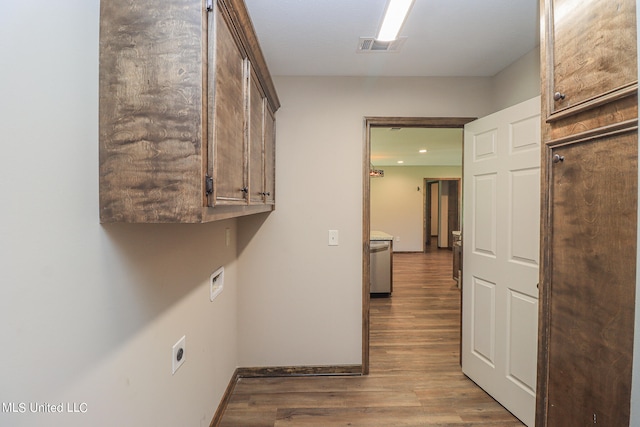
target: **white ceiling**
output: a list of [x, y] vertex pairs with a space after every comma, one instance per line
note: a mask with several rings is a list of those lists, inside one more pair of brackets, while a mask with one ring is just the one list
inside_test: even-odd
[[[279, 76], [493, 76], [538, 45], [538, 0], [416, 0], [399, 36], [408, 37], [399, 52], [356, 53], [360, 37], [374, 37], [379, 27], [387, 0], [245, 0], [246, 4], [272, 75]], [[372, 163], [376, 166], [397, 164], [397, 160], [404, 160], [406, 165], [460, 165], [462, 158], [461, 136], [460, 130], [422, 129], [406, 128], [399, 132], [380, 129], [372, 137]], [[417, 149], [423, 145], [430, 151], [425, 155], [417, 155]]]
[[[462, 162], [462, 151], [463, 129], [425, 128], [376, 128], [371, 128], [371, 162], [375, 167], [390, 166], [430, 166], [434, 165], [447, 166], [460, 166]], [[427, 153], [419, 153], [423, 149], [427, 149]], [[400, 165], [398, 161], [404, 162]]]
[[356, 53], [359, 37], [375, 37], [385, 8], [386, 0], [245, 0], [272, 75], [294, 76], [492, 76], [538, 45], [538, 0], [416, 0], [400, 35], [408, 38], [400, 52]]

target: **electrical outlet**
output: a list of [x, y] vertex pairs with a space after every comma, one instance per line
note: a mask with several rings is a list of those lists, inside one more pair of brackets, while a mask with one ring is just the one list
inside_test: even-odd
[[184, 362], [186, 358], [186, 336], [182, 336], [172, 347], [172, 375], [181, 367]]
[[221, 267], [210, 275], [210, 301], [212, 301], [222, 292], [224, 284], [224, 267]]

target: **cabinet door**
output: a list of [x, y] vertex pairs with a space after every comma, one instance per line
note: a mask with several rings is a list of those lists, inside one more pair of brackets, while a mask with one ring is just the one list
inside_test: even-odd
[[563, 111], [570, 113], [603, 104], [607, 99], [595, 99], [604, 95], [609, 98], [621, 97], [635, 93], [637, 86], [637, 65], [635, 56], [626, 53], [635, 50], [636, 37], [635, 12], [635, 0], [582, 0], [578, 3], [574, 0], [546, 0], [547, 16], [547, 38], [548, 42], [546, 51], [548, 112], [551, 117]]
[[551, 213], [549, 306], [548, 377], [548, 412], [545, 426], [581, 425], [627, 426], [629, 421], [634, 325], [637, 181], [637, 132], [631, 132], [560, 146], [550, 151], [559, 160], [551, 165], [550, 197]]
[[265, 100], [264, 139], [264, 145], [265, 169], [264, 173], [265, 187], [265, 203], [270, 204], [275, 204], [275, 158], [276, 136], [275, 115]]
[[635, 0], [545, 0], [543, 13], [545, 30], [541, 32], [543, 96], [546, 121], [543, 125], [544, 140], [542, 212], [540, 298], [541, 302], [539, 336], [537, 426], [592, 425], [629, 426], [636, 283], [636, 266], [638, 147], [637, 72]]
[[249, 94], [249, 143], [250, 155], [249, 184], [249, 199], [251, 204], [263, 203], [264, 197], [264, 109], [265, 101], [255, 72], [251, 68], [251, 74]]
[[215, 54], [211, 63], [215, 64], [211, 69], [215, 70], [215, 74], [210, 76], [210, 82], [214, 82], [213, 86], [214, 94], [212, 98], [213, 106], [213, 191], [214, 205], [221, 204], [247, 204], [247, 148], [245, 127], [247, 80], [247, 62], [246, 57], [219, 8], [216, 8], [214, 20], [215, 36]]

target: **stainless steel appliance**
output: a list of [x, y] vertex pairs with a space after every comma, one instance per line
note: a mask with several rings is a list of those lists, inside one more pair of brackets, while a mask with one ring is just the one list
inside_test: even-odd
[[392, 291], [392, 236], [388, 235], [384, 236], [374, 236], [380, 238], [373, 241], [374, 235], [372, 234], [372, 239], [370, 242], [370, 293], [381, 296], [390, 295]]

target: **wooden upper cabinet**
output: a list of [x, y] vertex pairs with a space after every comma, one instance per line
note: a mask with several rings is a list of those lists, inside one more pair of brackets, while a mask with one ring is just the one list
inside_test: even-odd
[[276, 145], [275, 141], [276, 129], [275, 114], [266, 101], [265, 104], [264, 146], [264, 164], [265, 170], [264, 174], [265, 180], [264, 186], [265, 190], [265, 203], [273, 205], [275, 202], [275, 177], [276, 167], [275, 160], [276, 152], [275, 154]]
[[544, 0], [547, 12], [546, 21], [546, 45], [548, 119], [552, 121], [593, 108], [623, 97], [635, 95], [637, 88], [637, 64], [634, 56], [627, 53], [636, 48], [635, 0]]
[[209, 78], [216, 83], [209, 88], [215, 92], [212, 98], [213, 104], [213, 159], [213, 205], [222, 204], [246, 204], [248, 187], [247, 176], [247, 155], [248, 151], [245, 125], [247, 121], [246, 113], [247, 79], [247, 60], [241, 47], [220, 9], [216, 8], [213, 14], [215, 33], [215, 49], [210, 50], [210, 64], [215, 64], [212, 68], [214, 72]]
[[[102, 0], [101, 4], [100, 27], [100, 222], [203, 222], [274, 210], [263, 198], [253, 198], [250, 193], [258, 174], [264, 174], [263, 154], [257, 161], [251, 154], [252, 134], [264, 132], [264, 110], [278, 111], [279, 101], [243, 0], [140, 0], [133, 3], [129, 0]], [[256, 106], [249, 97], [260, 93]], [[254, 160], [259, 162], [257, 172], [252, 172]], [[259, 179], [261, 194], [266, 177]]]
[[251, 68], [250, 72], [249, 101], [249, 141], [250, 159], [249, 182], [249, 203], [263, 203], [265, 194], [264, 185], [265, 176], [264, 151], [264, 124], [265, 100], [255, 73]]

